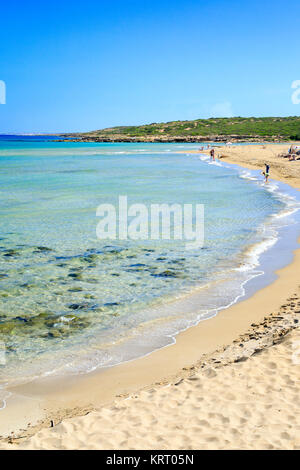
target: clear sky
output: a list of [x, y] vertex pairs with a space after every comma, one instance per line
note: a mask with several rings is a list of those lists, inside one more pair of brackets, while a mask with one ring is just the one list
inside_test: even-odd
[[292, 81], [300, 79], [300, 37], [299, 30], [300, 0], [254, 0], [250, 1], [238, 0], [150, 0], [95, 0], [75, 1], [57, 0], [36, 2], [22, 1], [0, 2], [0, 79], [6, 83], [6, 105], [0, 104], [0, 132], [49, 132], [91, 130], [113, 126], [221, 116], [280, 116], [300, 114], [300, 106], [292, 103]]

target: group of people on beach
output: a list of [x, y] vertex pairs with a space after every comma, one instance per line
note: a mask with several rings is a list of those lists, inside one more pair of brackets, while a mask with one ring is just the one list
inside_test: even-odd
[[[215, 161], [215, 149], [213, 148], [211, 148], [210, 153], [210, 159], [211, 161]], [[204, 147], [200, 147], [202, 148], [199, 148], [199, 152], [202, 152], [204, 149]], [[210, 146], [208, 143], [207, 147], [207, 151], [210, 147]]]
[[292, 160], [296, 160], [296, 157], [300, 155], [300, 146], [295, 145], [291, 145], [288, 151], [288, 157], [290, 161]]
[[[268, 183], [268, 181], [270, 174], [270, 166], [268, 163], [264, 163], [265, 167], [265, 171], [262, 172], [262, 174], [265, 178], [265, 183]], [[210, 153], [210, 159], [211, 161], [215, 161], [215, 149], [213, 148], [211, 148]], [[199, 149], [200, 153], [203, 149], [203, 147], [202, 147]], [[210, 147], [210, 145], [208, 145], [207, 148], [208, 150]], [[219, 158], [219, 155], [218, 156]]]

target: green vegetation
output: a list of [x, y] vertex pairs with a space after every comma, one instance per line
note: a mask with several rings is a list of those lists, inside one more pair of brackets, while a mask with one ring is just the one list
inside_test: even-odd
[[126, 126], [116, 127], [80, 134], [83, 137], [112, 137], [116, 136], [125, 137], [141, 137], [145, 138], [153, 136], [164, 138], [179, 136], [185, 137], [189, 136], [193, 137], [200, 136], [233, 136], [249, 138], [262, 137], [260, 138], [273, 137], [277, 137], [285, 139], [292, 139], [299, 140], [300, 134], [300, 116], [292, 117], [265, 117], [257, 118], [253, 117], [249, 118], [238, 117], [230, 118], [221, 118], [199, 119], [191, 121], [176, 121], [164, 123], [153, 123], [145, 125], [135, 126]]

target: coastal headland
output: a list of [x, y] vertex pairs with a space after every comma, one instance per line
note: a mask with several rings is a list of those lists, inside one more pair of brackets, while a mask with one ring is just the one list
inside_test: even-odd
[[156, 123], [134, 126], [121, 126], [102, 129], [88, 132], [74, 133], [67, 133], [59, 134], [63, 142], [65, 137], [67, 141], [80, 142], [122, 142], [135, 143], [139, 142], [174, 143], [229, 142], [280, 142], [300, 140], [300, 117], [296, 116], [288, 117], [253, 117], [247, 118], [241, 117], [200, 119], [189, 121], [174, 121], [162, 123]]

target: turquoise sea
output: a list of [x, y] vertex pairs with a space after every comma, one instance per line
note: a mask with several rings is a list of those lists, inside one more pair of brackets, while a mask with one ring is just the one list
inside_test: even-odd
[[[81, 373], [116, 364], [143, 355], [173, 342], [177, 332], [212, 316], [241, 298], [261, 283], [272, 280], [274, 269], [288, 261], [299, 230], [298, 202], [294, 193], [284, 185], [271, 183], [266, 186], [259, 172], [252, 172], [221, 162], [211, 162], [205, 156], [175, 152], [200, 148], [195, 144], [88, 144], [45, 142], [28, 138], [22, 141], [0, 138], [0, 343], [3, 349], [0, 364], [0, 386], [23, 382], [45, 374]], [[187, 250], [183, 240], [99, 240], [96, 236], [96, 207], [103, 203], [118, 204], [118, 195], [127, 195], [129, 204], [176, 203], [205, 204], [205, 240], [202, 249]], [[274, 251], [282, 243], [282, 258]]]

